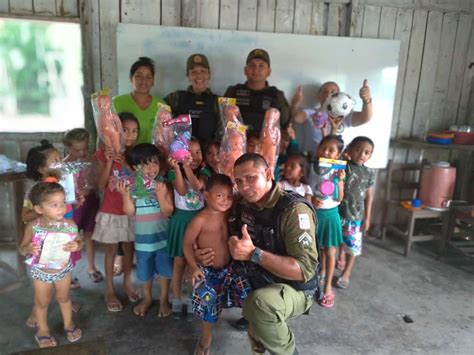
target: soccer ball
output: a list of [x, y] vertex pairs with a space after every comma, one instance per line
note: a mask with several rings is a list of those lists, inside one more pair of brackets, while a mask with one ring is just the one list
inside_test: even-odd
[[355, 102], [348, 94], [342, 92], [338, 92], [330, 95], [326, 100], [323, 106], [330, 116], [336, 118], [343, 118], [347, 116], [353, 109]]

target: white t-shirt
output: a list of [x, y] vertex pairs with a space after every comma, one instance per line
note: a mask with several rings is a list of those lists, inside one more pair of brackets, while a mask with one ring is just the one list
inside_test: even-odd
[[313, 196], [313, 193], [311, 188], [309, 185], [300, 183], [300, 185], [296, 187], [288, 183], [287, 181], [283, 180], [284, 181], [279, 181], [280, 188], [285, 191], [290, 191], [295, 192], [299, 194], [304, 197], [307, 195]]

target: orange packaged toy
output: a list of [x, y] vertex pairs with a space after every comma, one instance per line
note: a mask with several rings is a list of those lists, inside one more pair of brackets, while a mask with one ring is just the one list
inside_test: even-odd
[[280, 144], [281, 133], [280, 130], [280, 111], [275, 108], [269, 108], [265, 113], [264, 120], [261, 133], [260, 134], [260, 139], [262, 150], [261, 154], [267, 162], [272, 172], [274, 171], [277, 161]]
[[112, 104], [112, 99], [107, 90], [102, 90], [97, 93], [94, 93], [91, 97], [92, 105], [97, 131], [100, 138], [106, 146], [113, 149], [117, 154], [123, 150], [123, 130], [121, 122], [117, 114], [114, 112]]

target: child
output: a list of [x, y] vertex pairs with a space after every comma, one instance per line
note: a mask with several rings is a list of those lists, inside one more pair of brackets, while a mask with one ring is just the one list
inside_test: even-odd
[[[227, 219], [227, 213], [232, 206], [233, 196], [232, 190], [233, 186], [231, 179], [227, 176], [222, 174], [216, 174], [207, 179], [204, 195], [206, 202], [206, 207], [193, 218], [186, 231], [183, 243], [183, 251], [192, 273], [192, 286], [202, 285], [194, 288], [193, 297], [193, 311], [202, 321], [202, 332], [196, 347], [194, 354], [209, 354], [212, 338], [212, 327], [216, 323], [222, 308], [241, 307], [244, 300], [250, 292], [250, 287], [247, 281], [233, 273], [231, 259], [228, 244], [229, 237]], [[212, 248], [215, 252], [212, 267], [199, 267], [196, 262], [193, 249], [195, 243], [199, 249], [206, 248]], [[204, 295], [198, 289], [205, 289]]]
[[219, 170], [219, 166], [220, 162], [219, 157], [220, 146], [220, 142], [216, 141], [211, 141], [206, 147], [204, 153], [204, 158], [206, 165], [206, 166], [210, 171], [211, 174], [217, 173]]
[[[47, 140], [42, 140], [39, 146], [31, 148], [28, 152], [26, 160], [26, 176], [34, 182], [38, 182], [47, 177], [48, 177], [51, 171], [50, 167], [61, 162], [60, 152]], [[39, 216], [36, 212], [31, 201], [31, 186], [25, 194], [22, 211], [22, 219], [24, 223], [28, 223], [37, 219]], [[36, 317], [35, 319], [34, 308], [26, 321], [26, 325], [31, 328], [36, 328]], [[70, 203], [66, 207], [66, 211], [63, 217], [68, 219], [72, 218], [73, 207]], [[80, 285], [76, 277], [71, 279], [71, 288], [79, 288]], [[72, 255], [72, 262], [75, 263], [80, 257], [80, 251]], [[76, 313], [80, 310], [80, 305], [73, 302], [73, 312]]]
[[282, 130], [281, 133], [280, 147], [274, 174], [276, 181], [279, 181], [281, 177], [281, 168], [285, 163], [289, 155], [298, 153], [298, 144], [295, 138], [296, 134], [293, 128], [291, 122], [288, 127]]
[[164, 157], [160, 152], [157, 147], [149, 143], [142, 143], [132, 148], [127, 155], [127, 161], [134, 171], [140, 169], [146, 187], [148, 185], [146, 196], [133, 197], [126, 181], [119, 182], [117, 187], [123, 198], [123, 210], [129, 216], [135, 216], [134, 224], [135, 232], [135, 249], [137, 261], [136, 269], [137, 277], [143, 283], [144, 297], [141, 303], [134, 307], [133, 311], [138, 316], [144, 316], [152, 304], [152, 284], [155, 276], [159, 274], [160, 292], [160, 309], [157, 317], [166, 317], [171, 313], [168, 298], [170, 280], [172, 273], [172, 261], [166, 250], [168, 234], [168, 217], [173, 213], [173, 203], [170, 191], [164, 182], [156, 181], [160, 172], [165, 172], [166, 163]]
[[[89, 189], [83, 192], [85, 195], [85, 200], [83, 204], [74, 210], [73, 219], [77, 225], [79, 230], [82, 230], [87, 249], [88, 269], [89, 276], [94, 283], [103, 281], [103, 274], [95, 267], [95, 250], [94, 243], [92, 239], [92, 235], [95, 224], [95, 217], [98, 211], [100, 203], [99, 198], [94, 189]], [[63, 144], [67, 149], [69, 154], [64, 158], [63, 162], [73, 162], [80, 161], [92, 163], [92, 156], [88, 153], [89, 137], [89, 133], [83, 128], [77, 128], [71, 130], [64, 135]]]
[[[336, 250], [343, 242], [341, 224], [338, 207], [344, 196], [344, 179], [345, 175], [344, 170], [340, 170], [333, 176], [327, 176], [332, 172], [326, 168], [321, 168], [317, 162], [315, 168], [312, 172], [312, 183], [314, 195], [312, 201], [316, 208], [316, 212], [318, 221], [317, 234], [322, 249], [321, 264], [321, 284], [324, 285], [324, 294], [320, 304], [326, 308], [330, 308], [334, 306], [334, 301], [335, 297], [332, 288], [332, 281], [335, 265], [335, 256]], [[317, 151], [318, 158], [337, 159], [340, 157], [344, 146], [344, 142], [339, 136], [329, 135], [322, 139]], [[321, 186], [331, 180], [336, 194], [327, 195], [321, 191]]]
[[306, 158], [301, 154], [291, 154], [287, 159], [283, 169], [283, 174], [282, 179], [278, 182], [282, 190], [289, 191], [293, 191], [297, 193], [306, 198], [310, 202], [313, 195], [311, 187], [307, 184], [308, 168], [308, 163]]
[[[52, 292], [54, 288], [61, 311], [68, 341], [75, 342], [81, 339], [82, 333], [80, 329], [75, 326], [72, 320], [72, 304], [69, 292], [70, 288], [72, 264], [70, 260], [59, 269], [41, 268], [34, 264], [31, 269], [31, 276], [33, 280], [35, 298], [34, 312], [36, 327], [35, 339], [40, 347], [53, 347], [57, 345], [57, 341], [51, 334], [47, 322], [47, 315], [48, 307], [52, 297]], [[52, 223], [60, 223], [64, 222], [72, 226], [75, 233], [75, 239], [65, 244], [63, 250], [69, 252], [79, 251], [83, 245], [77, 233], [77, 228], [72, 220], [65, 219], [64, 215], [66, 211], [65, 194], [63, 187], [59, 184], [55, 178], [49, 178], [48, 182], [39, 182], [31, 188], [30, 198], [34, 211], [38, 216], [26, 224], [24, 236], [19, 248], [20, 253], [25, 256], [37, 256], [41, 254], [41, 247], [32, 242]]]
[[[117, 246], [119, 242], [123, 242], [122, 246], [124, 251], [123, 270], [123, 287], [130, 301], [137, 302], [139, 298], [131, 283], [131, 276], [133, 256], [133, 245], [134, 235], [129, 217], [123, 211], [122, 197], [117, 188], [117, 184], [120, 180], [127, 179], [131, 174], [122, 153], [116, 153], [110, 148], [99, 148], [96, 153], [98, 165], [98, 187], [104, 191], [102, 203], [96, 217], [96, 224], [91, 238], [106, 245], [104, 265], [106, 286], [105, 299], [107, 309], [111, 312], [120, 312], [123, 308], [122, 304], [118, 299], [115, 293], [113, 282], [113, 272], [114, 258], [117, 252]], [[124, 112], [119, 114], [123, 127], [125, 148], [126, 152], [136, 143], [139, 131], [138, 121], [133, 114]]]
[[260, 154], [262, 149], [260, 139], [260, 135], [258, 132], [254, 131], [250, 131], [248, 132], [247, 133], [247, 152], [250, 153], [255, 153]]
[[341, 276], [338, 280], [336, 284], [339, 288], [345, 289], [349, 286], [351, 273], [355, 262], [355, 258], [361, 254], [362, 246], [362, 233], [369, 229], [371, 216], [374, 178], [374, 172], [364, 165], [372, 155], [374, 147], [373, 141], [369, 137], [360, 136], [355, 138], [349, 145], [347, 151], [350, 158], [346, 170], [346, 177], [344, 197], [339, 208], [340, 215], [341, 215], [344, 246], [347, 251], [346, 263]]
[[183, 311], [183, 305], [181, 297], [182, 280], [186, 263], [185, 259], [183, 255], [182, 243], [185, 231], [192, 218], [204, 207], [204, 200], [201, 192], [204, 186], [204, 180], [211, 175], [208, 169], [202, 167], [202, 155], [199, 141], [193, 137], [189, 143], [190, 158], [185, 161], [181, 164], [169, 157], [169, 162], [172, 169], [168, 174], [168, 180], [173, 184], [174, 190], [174, 201], [175, 209], [170, 221], [168, 241], [167, 247], [169, 255], [174, 258], [173, 263], [172, 288], [173, 295], [172, 304], [172, 311], [175, 313]]

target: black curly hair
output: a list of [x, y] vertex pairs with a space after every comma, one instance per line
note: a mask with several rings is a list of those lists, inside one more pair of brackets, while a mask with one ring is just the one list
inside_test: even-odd
[[47, 140], [41, 140], [40, 145], [32, 148], [28, 151], [26, 161], [26, 176], [31, 179], [35, 181], [41, 181], [42, 177], [38, 170], [45, 165], [49, 151], [53, 150], [57, 150], [52, 143]]

